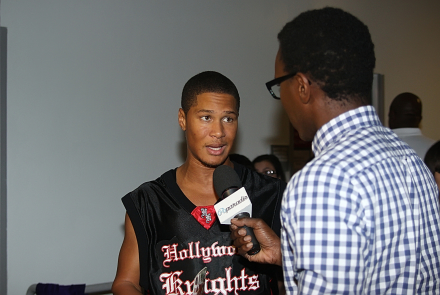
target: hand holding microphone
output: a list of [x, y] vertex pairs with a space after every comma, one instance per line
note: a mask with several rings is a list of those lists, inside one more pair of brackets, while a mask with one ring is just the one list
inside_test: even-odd
[[[214, 189], [220, 198], [220, 201], [214, 205], [219, 221], [223, 224], [230, 224], [230, 220], [233, 218], [251, 217], [252, 207], [249, 197], [241, 183], [239, 177], [232, 167], [221, 165], [215, 169], [213, 176]], [[260, 245], [254, 235], [253, 229], [244, 225], [247, 235], [251, 236], [251, 241], [253, 245], [252, 249], [248, 251], [248, 255], [256, 255], [260, 250]]]
[[[254, 262], [272, 264], [281, 266], [282, 264], [281, 242], [278, 236], [262, 219], [256, 218], [245, 218], [241, 219], [235, 219], [231, 221], [231, 237], [234, 241], [234, 245], [238, 250], [239, 254], [245, 257], [250, 261]], [[261, 250], [255, 255], [248, 255], [247, 252], [249, 249], [250, 244], [248, 239], [245, 240], [246, 234], [242, 233], [241, 229], [243, 225], [247, 225], [253, 229], [254, 234], [258, 239]]]

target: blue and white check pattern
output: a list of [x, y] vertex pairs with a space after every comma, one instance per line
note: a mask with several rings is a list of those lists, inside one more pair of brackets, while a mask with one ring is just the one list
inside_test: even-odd
[[382, 126], [372, 106], [365, 106], [345, 113], [330, 121], [319, 129], [313, 141], [314, 159], [292, 177], [285, 192], [281, 211], [283, 264], [287, 294], [440, 294], [440, 222], [438, 198], [439, 191], [430, 172], [417, 155], [389, 129]]

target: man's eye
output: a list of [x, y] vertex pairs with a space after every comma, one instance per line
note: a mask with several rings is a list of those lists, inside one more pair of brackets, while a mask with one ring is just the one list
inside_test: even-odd
[[210, 120], [210, 116], [203, 116], [200, 118], [204, 121], [209, 121]]
[[234, 119], [230, 117], [224, 117], [223, 120], [225, 122], [230, 123], [234, 121]]

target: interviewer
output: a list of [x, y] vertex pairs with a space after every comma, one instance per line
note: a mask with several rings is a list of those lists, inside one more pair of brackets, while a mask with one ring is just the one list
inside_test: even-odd
[[[275, 79], [266, 84], [273, 97], [279, 99], [302, 140], [311, 141], [315, 158], [291, 178], [284, 195], [281, 212], [282, 231], [281, 242], [261, 220], [244, 219], [233, 221], [232, 234], [240, 253], [252, 261], [283, 265], [286, 294], [440, 294], [440, 225], [438, 189], [430, 172], [415, 152], [389, 129], [383, 126], [370, 102], [375, 61], [374, 48], [368, 28], [356, 17], [339, 9], [325, 8], [304, 12], [287, 24], [278, 35], [279, 49], [275, 63]], [[251, 246], [237, 226], [244, 224], [253, 227], [262, 249], [257, 255], [251, 257], [244, 253]]]

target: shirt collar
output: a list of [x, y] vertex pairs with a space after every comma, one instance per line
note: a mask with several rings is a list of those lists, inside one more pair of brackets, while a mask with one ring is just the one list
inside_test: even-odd
[[358, 129], [362, 127], [382, 125], [373, 106], [363, 106], [358, 108], [348, 111], [334, 118], [322, 126], [317, 132], [314, 137], [312, 145], [312, 149], [316, 157], [328, 146], [332, 143], [337, 141], [346, 133], [351, 130]]
[[418, 128], [398, 128], [396, 129], [392, 129], [393, 133], [394, 132], [399, 136], [421, 136], [422, 134], [421, 130]]

